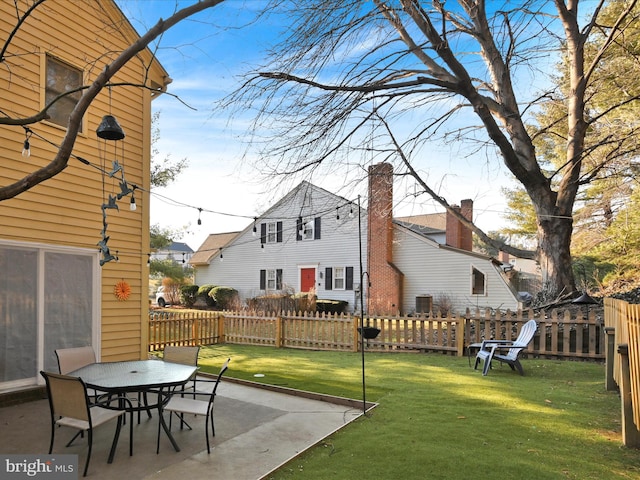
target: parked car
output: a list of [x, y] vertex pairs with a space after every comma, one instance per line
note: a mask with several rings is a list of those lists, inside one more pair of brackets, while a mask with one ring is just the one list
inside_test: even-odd
[[166, 307], [167, 303], [165, 296], [164, 287], [160, 286], [156, 292], [155, 296], [157, 305], [161, 307]]

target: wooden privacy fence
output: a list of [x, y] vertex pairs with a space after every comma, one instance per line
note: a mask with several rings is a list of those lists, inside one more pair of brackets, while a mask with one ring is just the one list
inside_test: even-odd
[[[469, 313], [462, 316], [441, 317], [436, 315], [409, 317], [371, 316], [365, 319], [364, 325], [380, 329], [377, 338], [366, 340], [366, 350], [371, 351], [433, 351], [463, 356], [467, 345], [487, 339], [515, 339], [524, 323], [533, 317], [538, 323], [538, 332], [526, 351], [530, 355], [543, 357], [603, 360], [605, 356], [605, 339], [603, 326], [593, 313], [587, 318], [580, 315], [572, 319], [569, 310], [562, 313], [527, 310], [515, 313], [495, 311]], [[359, 317], [347, 314], [288, 313], [274, 314], [243, 311], [203, 312], [152, 312], [149, 323], [149, 351], [160, 350], [167, 344], [184, 345], [202, 345], [226, 343], [323, 350], [358, 351], [360, 346]]]
[[624, 445], [640, 448], [640, 305], [630, 304], [625, 301], [606, 297], [604, 303], [605, 327], [607, 338], [606, 365], [606, 386], [609, 391], [616, 388], [620, 390], [622, 421], [622, 433]]

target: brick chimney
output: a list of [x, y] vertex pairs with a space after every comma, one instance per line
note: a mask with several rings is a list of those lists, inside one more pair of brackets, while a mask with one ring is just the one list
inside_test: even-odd
[[[447, 210], [446, 217], [446, 244], [453, 247], [471, 251], [473, 247], [472, 242], [472, 231], [466, 227], [451, 213]], [[452, 208], [462, 214], [467, 219], [472, 222], [473, 218], [473, 200], [469, 199], [461, 200], [461, 206], [453, 205]]]
[[368, 270], [370, 285], [369, 290], [367, 312], [371, 314], [384, 314], [395, 313], [400, 310], [401, 296], [402, 274], [393, 263], [393, 227], [392, 218], [393, 196], [393, 168], [391, 164], [381, 163], [369, 167], [368, 173], [369, 185], [368, 216]]

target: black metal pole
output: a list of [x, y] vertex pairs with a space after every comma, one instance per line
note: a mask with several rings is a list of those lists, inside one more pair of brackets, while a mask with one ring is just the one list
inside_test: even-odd
[[360, 327], [359, 331], [360, 335], [360, 344], [362, 368], [362, 386], [363, 408], [363, 414], [366, 415], [366, 391], [365, 370], [364, 333], [364, 317], [365, 313], [364, 302], [364, 275], [362, 257], [362, 239], [361, 218], [360, 195], [358, 195], [358, 225], [359, 247], [360, 280], [360, 304], [361, 308], [360, 323]]

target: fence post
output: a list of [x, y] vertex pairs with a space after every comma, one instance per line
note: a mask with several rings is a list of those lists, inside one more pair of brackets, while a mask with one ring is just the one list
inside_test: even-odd
[[360, 323], [360, 317], [358, 316], [352, 316], [352, 333], [353, 345], [352, 349], [356, 354], [359, 350], [359, 345], [360, 345], [359, 341], [358, 326]]
[[282, 327], [282, 316], [278, 315], [275, 320], [276, 322], [275, 343], [275, 347], [277, 348], [281, 348], [282, 346], [282, 338], [283, 334]]
[[465, 342], [466, 318], [458, 316], [456, 323], [456, 336], [457, 356], [463, 356], [464, 354]]
[[621, 362], [621, 377], [620, 390], [622, 417], [622, 432], [623, 444], [628, 447], [636, 448], [640, 448], [640, 432], [635, 425], [633, 421], [633, 409], [631, 393], [631, 379], [627, 344], [621, 344], [617, 346]]
[[605, 327], [606, 341], [605, 364], [606, 367], [605, 384], [607, 391], [614, 391], [618, 389], [614, 378], [614, 361], [616, 353], [615, 350], [615, 328], [611, 327]]
[[218, 336], [217, 341], [216, 343], [220, 344], [225, 343], [225, 318], [224, 314], [218, 314], [217, 338]]

